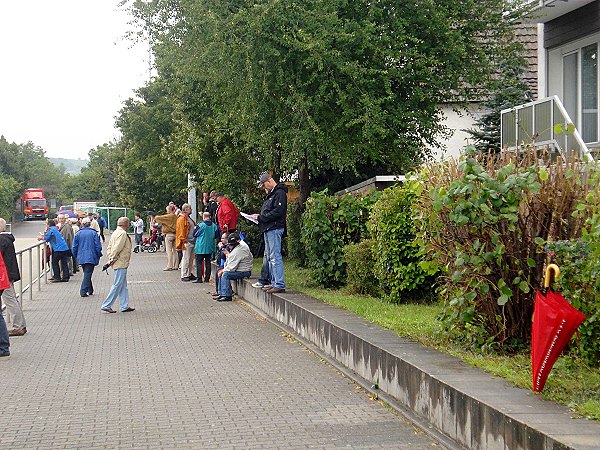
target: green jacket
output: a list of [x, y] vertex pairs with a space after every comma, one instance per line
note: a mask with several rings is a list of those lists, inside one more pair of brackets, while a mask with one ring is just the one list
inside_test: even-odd
[[195, 244], [194, 249], [195, 254], [210, 254], [215, 253], [216, 249], [216, 237], [218, 229], [217, 225], [210, 220], [207, 220], [200, 223], [198, 230], [196, 234], [196, 240]]

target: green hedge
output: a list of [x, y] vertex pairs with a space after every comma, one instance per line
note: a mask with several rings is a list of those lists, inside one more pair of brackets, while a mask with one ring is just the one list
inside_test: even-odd
[[312, 193], [306, 204], [306, 209], [302, 216], [301, 240], [306, 252], [307, 266], [311, 268], [315, 281], [319, 284], [326, 287], [336, 287], [346, 283], [346, 264], [344, 260], [343, 247], [350, 243], [358, 243], [367, 233], [367, 222], [372, 205], [379, 196], [378, 191], [361, 197], [350, 195], [346, 195], [342, 197], [329, 196], [324, 192]]
[[374, 271], [382, 289], [387, 295], [389, 300], [395, 303], [435, 298], [434, 288], [436, 276], [440, 268], [434, 263], [424, 258], [422, 248], [416, 240], [413, 218], [414, 211], [413, 206], [422, 186], [416, 182], [408, 182], [401, 186], [386, 189], [374, 206], [368, 223], [368, 227], [373, 237], [376, 255]]
[[379, 285], [379, 281], [375, 274], [375, 241], [371, 239], [366, 239], [358, 243], [352, 243], [345, 246], [343, 250], [347, 273], [347, 285], [351, 293], [369, 295], [375, 297], [381, 296], [381, 291]]

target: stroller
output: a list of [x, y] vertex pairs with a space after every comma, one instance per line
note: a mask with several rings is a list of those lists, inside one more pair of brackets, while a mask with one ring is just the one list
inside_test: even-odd
[[139, 249], [141, 252], [146, 251], [153, 253], [157, 252], [163, 242], [164, 238], [161, 231], [160, 227], [158, 223], [154, 223], [152, 226], [152, 230], [150, 236], [143, 239], [142, 243]]

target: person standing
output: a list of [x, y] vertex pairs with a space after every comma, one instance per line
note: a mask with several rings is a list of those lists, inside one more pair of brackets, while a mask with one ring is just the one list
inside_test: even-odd
[[230, 251], [226, 258], [224, 267], [222, 271], [219, 286], [219, 292], [220, 296], [214, 299], [220, 302], [228, 301], [232, 301], [233, 291], [231, 285], [231, 281], [250, 277], [253, 261], [253, 256], [247, 244], [241, 240], [239, 234], [235, 232], [229, 235], [227, 240]]
[[196, 276], [192, 273], [194, 260], [194, 246], [193, 242], [194, 236], [195, 223], [190, 216], [192, 209], [191, 205], [187, 203], [182, 204], [181, 213], [177, 219], [176, 226], [176, 244], [177, 250], [181, 250], [183, 254], [181, 262], [181, 281], [192, 281], [196, 279]]
[[175, 215], [176, 207], [174, 204], [169, 204], [166, 208], [166, 215], [155, 216], [155, 221], [162, 225], [162, 231], [164, 235], [165, 245], [167, 260], [167, 265], [163, 270], [165, 271], [178, 270], [179, 263], [176, 245], [176, 230], [177, 216]]
[[132, 244], [131, 239], [127, 233], [129, 226], [129, 219], [126, 217], [120, 217], [117, 222], [117, 227], [110, 237], [107, 251], [108, 257], [108, 261], [103, 267], [103, 271], [112, 266], [115, 272], [113, 284], [108, 294], [101, 307], [101, 310], [108, 313], [115, 313], [112, 306], [118, 296], [119, 298], [121, 312], [130, 312], [136, 309], [129, 306], [129, 296], [126, 277], [132, 250]]
[[92, 282], [92, 276], [94, 269], [98, 264], [102, 255], [102, 246], [99, 235], [95, 231], [90, 228], [91, 222], [87, 217], [82, 220], [82, 229], [75, 235], [72, 249], [73, 255], [81, 266], [83, 271], [83, 277], [80, 289], [80, 297], [87, 297], [93, 294], [94, 290]]
[[259, 187], [264, 189], [267, 194], [267, 196], [263, 203], [260, 214], [254, 214], [253, 217], [258, 220], [259, 230], [264, 234], [265, 249], [265, 253], [269, 263], [269, 272], [272, 286], [265, 290], [269, 293], [284, 293], [286, 287], [285, 282], [283, 260], [281, 250], [282, 239], [284, 235], [286, 225], [287, 205], [287, 194], [288, 188], [282, 183], [275, 182], [269, 172], [265, 172], [260, 175], [258, 183]]
[[215, 192], [215, 198], [218, 203], [217, 216], [217, 223], [222, 233], [228, 233], [235, 232], [239, 215], [239, 210], [235, 206], [232, 201], [227, 198], [222, 192]]
[[216, 191], [211, 191], [208, 195], [208, 199], [204, 203], [204, 212], [208, 212], [210, 213], [211, 221], [217, 224], [217, 219], [216, 215], [218, 207], [218, 204], [215, 199], [215, 195]]
[[209, 283], [211, 272], [211, 266], [210, 264], [211, 258], [215, 251], [215, 242], [218, 231], [218, 227], [213, 223], [209, 212], [203, 212], [203, 220], [200, 224], [197, 232], [194, 250], [196, 257], [197, 279], [193, 282], [198, 283], [202, 283], [203, 278], [202, 273], [202, 268], [204, 271], [204, 282]]
[[100, 233], [100, 229], [99, 225], [92, 212], [88, 212], [88, 217], [90, 220], [91, 221], [90, 228], [97, 232], [99, 235]]
[[72, 227], [71, 222], [67, 215], [59, 215], [60, 227], [60, 233], [63, 238], [67, 244], [69, 250], [68, 263], [71, 276], [78, 271], [76, 262], [74, 263], [72, 256], [72, 247], [74, 236], [73, 228]]
[[139, 251], [141, 247], [144, 229], [144, 220], [140, 217], [139, 213], [135, 213], [135, 219], [132, 223], [132, 225], [134, 232], [135, 239], [136, 249], [135, 251]]
[[99, 227], [99, 236], [104, 244], [105, 241], [104, 230], [105, 229], [107, 225], [106, 221], [100, 212], [99, 214], [98, 212], [98, 216], [97, 220]]
[[58, 219], [48, 219], [48, 227], [44, 235], [38, 236], [38, 240], [44, 240], [49, 243], [52, 250], [52, 264], [53, 276], [51, 281], [58, 282], [68, 282], [70, 278], [70, 274], [68, 264], [69, 254], [70, 254], [68, 245], [58, 230], [57, 227]]
[[7, 228], [5, 219], [0, 218], [0, 254], [4, 261], [10, 286], [4, 290], [1, 296], [2, 301], [6, 306], [6, 321], [9, 328], [8, 333], [9, 336], [23, 336], [27, 331], [25, 318], [14, 288], [14, 282], [21, 280], [14, 244], [15, 239], [13, 235], [5, 230]]
[[[8, 330], [4, 318], [2, 314], [0, 314], [0, 357], [10, 357], [10, 344]], [[8, 272], [1, 254], [0, 252], [0, 299], [4, 291], [4, 290], [10, 287], [10, 283], [9, 279]]]

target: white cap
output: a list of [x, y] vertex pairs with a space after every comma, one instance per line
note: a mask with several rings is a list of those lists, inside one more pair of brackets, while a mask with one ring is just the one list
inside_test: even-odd
[[84, 217], [82, 220], [82, 224], [84, 225], [86, 224], [90, 224], [91, 222], [91, 221], [88, 217]]

